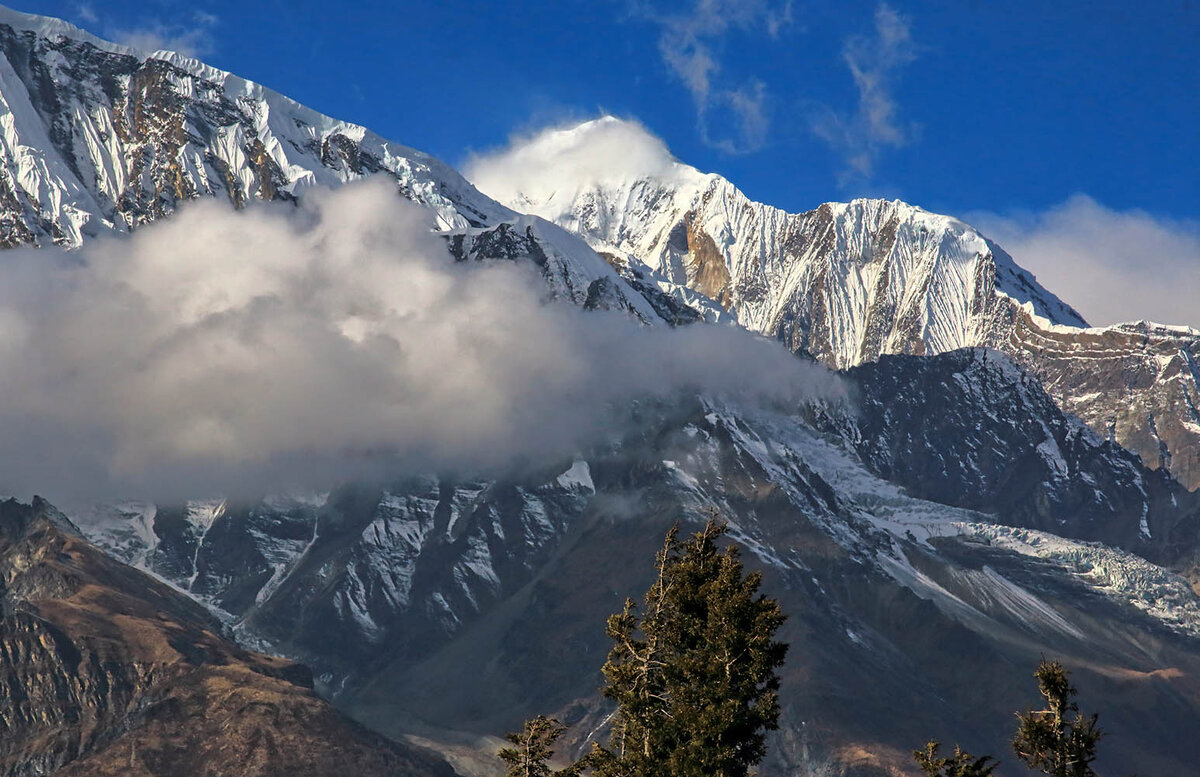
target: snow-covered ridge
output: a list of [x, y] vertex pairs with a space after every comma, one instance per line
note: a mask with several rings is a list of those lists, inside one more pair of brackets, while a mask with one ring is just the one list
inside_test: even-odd
[[1136, 451], [1150, 467], [1165, 466], [1192, 490], [1200, 486], [1200, 351], [1200, 331], [1145, 323], [1091, 329], [1077, 312], [1045, 288], [1000, 247], [966, 223], [896, 200], [856, 199], [794, 214], [749, 199], [729, 181], [678, 162], [660, 141], [638, 125], [607, 117], [571, 128], [551, 130], [473, 164], [467, 172], [482, 189], [519, 210], [536, 213], [584, 236], [596, 250], [644, 265], [675, 286], [712, 299], [746, 327], [808, 352], [830, 367], [845, 369], [890, 354], [931, 354], [978, 346], [999, 349], [1040, 378], [1062, 409], [1078, 414], [1093, 430]]
[[726, 179], [688, 167], [636, 125], [606, 117], [516, 148], [491, 165], [488, 184], [514, 193], [509, 204], [555, 221], [519, 220], [514, 210], [483, 195], [458, 173], [430, 156], [383, 139], [364, 128], [324, 116], [262, 86], [188, 58], [163, 52], [147, 55], [106, 43], [57, 20], [0, 10], [0, 246], [58, 244], [75, 247], [92, 235], [126, 231], [163, 217], [191, 198], [218, 197], [240, 206], [255, 199], [293, 199], [312, 186], [334, 186], [376, 173], [392, 177], [403, 195], [427, 207], [448, 239], [476, 258], [498, 247], [551, 257], [543, 272], [556, 293], [586, 304], [630, 311], [644, 320], [736, 320], [838, 368], [852, 366], [889, 353], [936, 353], [980, 344], [1002, 350], [1043, 380], [1059, 405], [1140, 454], [1149, 466], [1166, 466], [1191, 488], [1200, 487], [1200, 333], [1150, 325], [1092, 329], [996, 246], [963, 222], [897, 201], [865, 200], [829, 204], [795, 215], [750, 200]]
[[144, 53], [105, 42], [62, 21], [4, 10], [0, 15], [0, 247], [56, 244], [71, 248], [96, 235], [126, 232], [169, 215], [189, 200], [212, 196], [240, 207], [255, 200], [294, 200], [313, 187], [333, 187], [371, 175], [392, 177], [400, 194], [426, 208], [458, 258], [532, 259], [555, 294], [578, 304], [626, 311], [644, 321], [675, 320], [690, 311], [671, 284], [650, 273], [625, 272], [626, 279], [577, 237], [537, 217], [521, 215], [481, 194], [456, 171], [429, 155], [389, 141], [360, 126], [330, 118], [258, 84], [171, 52]]
[[458, 259], [528, 259], [538, 266], [553, 295], [580, 305], [625, 311], [646, 322], [721, 318], [716, 314], [691, 312], [694, 295], [641, 266], [613, 267], [576, 236], [536, 216], [524, 216], [481, 194], [455, 170], [429, 155], [389, 141], [360, 126], [327, 117], [261, 85], [172, 52], [144, 53], [105, 42], [62, 21], [0, 9], [0, 247], [56, 244], [71, 248], [96, 235], [125, 232], [169, 215], [189, 200], [212, 196], [240, 207], [255, 200], [294, 200], [313, 187], [333, 187], [371, 175], [390, 176], [402, 196], [424, 206]]
[[849, 367], [888, 352], [939, 352], [982, 343], [989, 313], [1006, 298], [1031, 306], [1036, 314], [1058, 325], [1085, 326], [1083, 319], [996, 246], [964, 222], [898, 201], [859, 199], [846, 203], [827, 203], [808, 213], [793, 214], [749, 199], [727, 179], [678, 163], [658, 141], [636, 125], [606, 117], [568, 129], [551, 130], [467, 170], [482, 189], [514, 208], [536, 213], [586, 237], [598, 250], [633, 255], [674, 283], [689, 286], [723, 303], [747, 328], [787, 339], [837, 367]]
[[50, 38], [64, 37], [91, 44], [97, 48], [115, 53], [133, 55], [138, 53], [136, 49], [104, 40], [64, 20], [57, 18], [25, 13], [0, 5], [0, 23], [11, 27], [16, 30], [34, 33], [37, 37]]
[[377, 172], [394, 176], [404, 194], [430, 208], [443, 229], [492, 224], [512, 216], [512, 212], [480, 194], [453, 169], [430, 156], [382, 138], [362, 127], [325, 116], [258, 84], [173, 52], [145, 53], [106, 42], [63, 21], [0, 9], [0, 200], [0, 242], [4, 245], [57, 243], [77, 247], [85, 237], [109, 231], [125, 231], [171, 212], [179, 203], [200, 196], [222, 196], [239, 206], [252, 199], [287, 199], [312, 186], [336, 185]]

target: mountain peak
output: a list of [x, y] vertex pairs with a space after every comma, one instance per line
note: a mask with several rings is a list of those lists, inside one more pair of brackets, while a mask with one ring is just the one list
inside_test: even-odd
[[262, 86], [178, 53], [163, 51], [147, 54], [105, 41], [60, 20], [20, 13], [0, 6], [0, 93], [10, 118], [0, 130], [0, 246], [56, 244], [75, 248], [91, 237], [109, 232], [126, 232], [171, 213], [182, 202], [203, 197], [222, 197], [238, 207], [254, 200], [291, 200], [312, 186], [331, 186], [375, 174], [393, 176], [405, 196], [432, 209], [442, 229], [494, 224], [515, 214], [477, 193], [456, 171], [427, 155], [384, 139], [365, 129], [321, 114]]
[[466, 175], [479, 190], [503, 203], [509, 203], [552, 220], [560, 216], [581, 196], [593, 191], [620, 192], [639, 182], [652, 181], [675, 186], [705, 179], [705, 175], [677, 160], [663, 141], [638, 122], [606, 115], [582, 123], [552, 127], [530, 135], [514, 137], [506, 147], [472, 157], [466, 165]]
[[888, 352], [939, 352], [986, 342], [1008, 316], [1006, 299], [1031, 306], [1033, 313], [1056, 325], [1086, 326], [1081, 316], [1042, 287], [1001, 249], [964, 222], [896, 200], [856, 199], [846, 203], [827, 203], [807, 213], [794, 214], [750, 199], [729, 180], [677, 162], [664, 143], [639, 124], [607, 116], [575, 126], [551, 129], [513, 142], [506, 150], [474, 159], [467, 176], [483, 191], [516, 210], [534, 213], [580, 234], [601, 252], [634, 257], [675, 284], [689, 288], [718, 302], [748, 328], [808, 350], [831, 366], [845, 368]]
[[15, 30], [31, 32], [40, 37], [52, 39], [57, 38], [67, 38], [88, 43], [107, 51], [126, 54], [138, 54], [134, 49], [104, 40], [62, 19], [22, 12], [0, 5], [0, 24], [7, 25]]

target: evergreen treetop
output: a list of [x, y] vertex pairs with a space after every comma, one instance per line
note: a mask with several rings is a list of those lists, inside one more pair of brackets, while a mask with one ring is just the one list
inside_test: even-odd
[[737, 545], [717, 548], [717, 540], [726, 534], [727, 526], [712, 517], [701, 532], [681, 541], [677, 525], [669, 532], [656, 558], [656, 578], [639, 607], [632, 599], [607, 622], [607, 633], [614, 643], [603, 671], [606, 682], [603, 693], [618, 705], [608, 746], [595, 748], [593, 767], [600, 777], [645, 777], [668, 774], [678, 777], [744, 777], [765, 753], [765, 732], [778, 727], [778, 670], [788, 647], [773, 637], [785, 618], [775, 600], [758, 593], [762, 580], [760, 572], [745, 573]]
[[504, 748], [499, 751], [499, 757], [507, 766], [505, 777], [574, 777], [580, 773], [582, 765], [574, 765], [558, 771], [552, 770], [548, 763], [554, 752], [552, 746], [565, 730], [565, 726], [554, 719], [539, 715], [526, 722], [522, 732], [506, 734], [506, 738], [514, 747]]
[[956, 746], [953, 756], [939, 757], [940, 743], [931, 740], [922, 750], [913, 751], [913, 756], [925, 777], [992, 777], [998, 764], [991, 756], [975, 757]]
[[598, 777], [745, 777], [765, 753], [765, 732], [779, 727], [778, 670], [788, 648], [773, 637], [785, 618], [775, 600], [760, 593], [761, 573], [745, 573], [737, 545], [717, 548], [728, 527], [713, 515], [700, 532], [680, 540], [678, 524], [669, 531], [656, 557], [654, 581], [640, 605], [631, 598], [607, 621], [606, 632], [613, 644], [603, 669], [603, 695], [616, 703], [607, 746], [596, 744], [588, 755], [567, 769], [555, 773], [548, 765], [553, 745], [565, 729], [555, 720], [539, 716], [526, 723], [523, 732], [507, 735], [514, 747], [501, 749], [500, 757], [507, 765], [506, 777], [573, 777], [585, 770]]
[[1070, 685], [1068, 674], [1060, 662], [1048, 662], [1043, 659], [1035, 672], [1041, 694], [1046, 702], [1046, 709], [1018, 714], [1019, 727], [1013, 742], [1013, 748], [1018, 758], [1031, 769], [1036, 769], [1051, 777], [1096, 777], [1091, 765], [1096, 756], [1096, 744], [1103, 734], [1097, 725], [1098, 715], [1084, 716], [1073, 699], [1076, 689]]

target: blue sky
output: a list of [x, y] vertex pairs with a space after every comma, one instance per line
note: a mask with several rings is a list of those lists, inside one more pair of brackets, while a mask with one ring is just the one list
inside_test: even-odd
[[325, 113], [364, 124], [383, 135], [461, 165], [470, 155], [503, 145], [511, 134], [606, 112], [637, 119], [666, 142], [680, 160], [729, 177], [753, 198], [795, 211], [829, 200], [864, 195], [898, 197], [935, 211], [968, 216], [1028, 236], [1064, 211], [1095, 206], [1093, 232], [1114, 215], [1142, 218], [1182, 239], [1172, 260], [1200, 281], [1200, 7], [1196, 0], [1153, 0], [1144, 3], [1023, 0], [888, 0], [687, 0], [670, 4], [638, 0], [535, 0], [523, 3], [404, 0], [388, 2], [109, 0], [33, 0], [15, 3], [19, 10], [59, 16], [110, 39], [189, 49], [210, 63], [265, 84]]
[[[457, 163], [469, 152], [502, 144], [511, 131], [605, 111], [638, 118], [688, 163], [725, 174], [753, 197], [792, 209], [810, 208], [824, 200], [867, 193], [898, 196], [930, 208], [945, 211], [1041, 209], [1083, 192], [1114, 208], [1138, 207], [1166, 215], [1200, 217], [1200, 3], [1159, 0], [1148, 2], [893, 2], [889, 25], [908, 34], [888, 60], [880, 39], [876, 2], [727, 2], [658, 4], [572, 0], [514, 3], [443, 0], [387, 2], [177, 2], [173, 0], [17, 2], [18, 9], [64, 17], [103, 36], [180, 41], [211, 63], [264, 83], [326, 113], [365, 124], [384, 135]], [[875, 96], [895, 106], [885, 128], [858, 125], [861, 94], [846, 60], [852, 55], [880, 84]], [[695, 42], [714, 60], [708, 96], [695, 95], [663, 49], [685, 50]], [[749, 129], [726, 95], [760, 101], [763, 126]], [[727, 25], [694, 23], [706, 6]], [[856, 170], [849, 161], [865, 152], [869, 170]]]

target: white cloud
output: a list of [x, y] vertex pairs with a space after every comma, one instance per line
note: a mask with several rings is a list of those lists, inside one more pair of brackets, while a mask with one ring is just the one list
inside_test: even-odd
[[752, 78], [735, 85], [723, 78], [719, 51], [722, 40], [731, 30], [751, 31], [760, 29], [773, 38], [792, 22], [792, 0], [780, 3], [769, 0], [695, 0], [686, 12], [665, 15], [642, 7], [640, 14], [660, 25], [659, 50], [664, 62], [689, 91], [696, 106], [698, 130], [705, 143], [730, 153], [745, 153], [759, 149], [765, 144], [769, 128], [766, 88], [762, 82]]
[[665, 143], [636, 122], [605, 117], [575, 125], [550, 128], [512, 138], [507, 147], [491, 152], [472, 156], [463, 167], [466, 176], [481, 192], [524, 212], [534, 207], [543, 217], [554, 218], [556, 204], [568, 207], [579, 190], [646, 177], [668, 176], [676, 163]]
[[99, 22], [99, 18], [90, 4], [86, 3], [80, 3], [76, 9], [76, 14], [81, 21], [87, 23], [95, 23]]
[[106, 35], [115, 42], [148, 53], [161, 50], [177, 52], [186, 56], [201, 57], [210, 54], [216, 49], [212, 31], [219, 21], [218, 16], [202, 11], [195, 11], [187, 23], [168, 23], [161, 21], [151, 21], [139, 27], [130, 28], [110, 27]]
[[848, 169], [842, 175], [842, 184], [850, 180], [870, 178], [877, 156], [887, 147], [898, 148], [910, 143], [918, 129], [914, 124], [900, 122], [898, 106], [892, 94], [892, 86], [899, 70], [916, 59], [919, 50], [912, 39], [910, 21], [885, 4], [879, 4], [874, 15], [874, 35], [854, 35], [844, 44], [842, 56], [853, 77], [858, 94], [858, 104], [853, 114], [845, 115], [823, 105], [810, 118], [812, 131], [845, 158]]
[[398, 198], [392, 182], [375, 180], [330, 191], [313, 191], [299, 207], [260, 204], [239, 212], [217, 201], [194, 202], [172, 218], [124, 238], [97, 239], [79, 251], [14, 249], [0, 262], [0, 360], [11, 367], [0, 372], [0, 492], [71, 500], [123, 496], [155, 499], [329, 487], [346, 478], [434, 471], [483, 472], [564, 455], [613, 433], [639, 398], [668, 400], [679, 391], [729, 393], [766, 401], [797, 402], [822, 387], [835, 391], [836, 379], [768, 341], [731, 327], [700, 325], [678, 329], [639, 326], [620, 313], [589, 312], [545, 299], [545, 287], [532, 269], [509, 263], [454, 263], [441, 238], [429, 231], [429, 214]]
[[1046, 212], [1009, 214], [973, 213], [966, 218], [1007, 250], [1019, 264], [1034, 273], [1042, 284], [1077, 309], [1093, 326], [1145, 319], [1161, 323], [1200, 327], [1200, 221], [1161, 218], [1140, 210], [1115, 211], [1084, 195], [1076, 195]]

